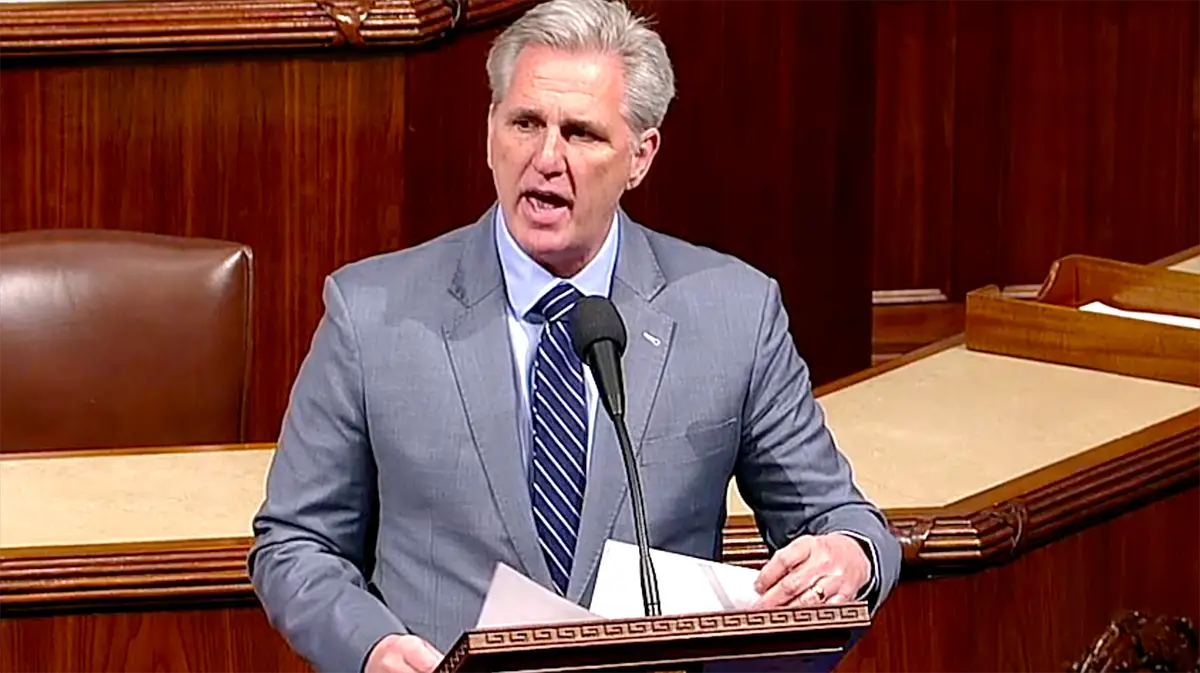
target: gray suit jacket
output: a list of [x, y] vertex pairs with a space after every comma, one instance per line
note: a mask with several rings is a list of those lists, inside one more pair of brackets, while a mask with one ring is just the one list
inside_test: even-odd
[[[518, 429], [516, 378], [506, 323], [506, 297], [488, 212], [480, 221], [420, 246], [359, 261], [335, 272], [324, 285], [325, 312], [294, 386], [268, 480], [266, 499], [254, 520], [255, 542], [248, 562], [253, 584], [270, 620], [298, 653], [324, 671], [359, 671], [371, 647], [387, 633], [417, 633], [445, 652], [476, 620], [495, 565], [502, 561], [548, 587], [553, 587], [536, 535]], [[880, 512], [860, 495], [812, 397], [806, 365], [795, 350], [776, 282], [738, 260], [643, 228], [621, 214], [620, 248], [611, 295], [630, 336], [624, 359], [628, 431], [639, 458], [652, 546], [697, 557], [719, 557], [728, 481], [734, 476], [772, 549], [805, 532], [854, 531], [871, 540], [878, 551], [876, 606], [899, 577], [900, 551]], [[634, 541], [625, 475], [613, 426], [602, 412], [597, 418], [577, 551], [567, 597], [587, 605], [604, 540]]]

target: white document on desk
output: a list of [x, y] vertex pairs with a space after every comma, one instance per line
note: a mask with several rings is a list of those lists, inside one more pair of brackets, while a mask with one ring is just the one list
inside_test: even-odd
[[[727, 611], [748, 609], [759, 596], [753, 587], [759, 571], [753, 569], [652, 549], [651, 557], [658, 583], [661, 606], [664, 615]], [[636, 545], [608, 539], [604, 547], [590, 607], [592, 613], [609, 619], [645, 616], [641, 587], [638, 549]]]
[[509, 566], [499, 563], [496, 568], [477, 623], [477, 628], [498, 628], [595, 620], [599, 617], [573, 602], [543, 587]]
[[1179, 326], [1195, 329], [1200, 329], [1200, 319], [1185, 316], [1119, 309], [1110, 306], [1102, 302], [1094, 301], [1079, 307], [1081, 311], [1097, 313]]

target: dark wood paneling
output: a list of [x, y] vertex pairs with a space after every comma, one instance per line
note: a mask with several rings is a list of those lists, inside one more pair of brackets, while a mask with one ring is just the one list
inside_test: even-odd
[[1037, 282], [1050, 263], [1063, 253], [1084, 253], [1137, 262], [1149, 261], [1197, 242], [1197, 213], [1186, 206], [1198, 187], [1188, 169], [1197, 163], [1191, 99], [1197, 73], [1196, 46], [1200, 4], [1194, 3], [1019, 3], [1008, 5], [1014, 45], [1010, 73], [1011, 164], [1004, 198], [1013, 205], [1007, 218], [1005, 283]]
[[814, 381], [828, 381], [869, 365], [870, 311], [869, 265], [872, 197], [871, 152], [874, 10], [870, 3], [784, 3], [769, 0], [736, 2], [634, 2], [635, 6], [654, 15], [676, 65], [678, 94], [664, 125], [663, 147], [645, 184], [626, 198], [630, 214], [662, 229], [743, 258], [779, 280], [798, 347], [811, 364]]
[[1192, 171], [1192, 177], [1189, 182], [1188, 203], [1188, 220], [1190, 224], [1188, 239], [1194, 243], [1200, 245], [1200, 199], [1194, 195], [1200, 193], [1200, 86], [1196, 85], [1200, 77], [1200, 2], [1192, 2], [1192, 18], [1188, 21], [1192, 29], [1192, 109], [1187, 119], [1192, 129], [1192, 145], [1190, 145], [1190, 161], [1189, 166]]
[[928, 288], [949, 288], [953, 214], [953, 202], [948, 189], [953, 182], [953, 125], [954, 84], [957, 44], [955, 38], [955, 5], [946, 3], [907, 3], [885, 2], [877, 4], [877, 72], [875, 84], [878, 107], [874, 122], [875, 144], [874, 167], [875, 192], [873, 289]]
[[148, 671], [211, 671], [256, 673], [261, 671], [307, 673], [312, 669], [290, 649], [280, 635], [270, 626], [261, 608], [254, 602], [230, 607], [155, 609], [16, 617], [0, 620], [0, 671], [16, 673], [34, 671], [86, 671], [96, 673], [130, 673]]
[[491, 174], [486, 162], [486, 122], [490, 97], [484, 63], [489, 46], [498, 33], [498, 29], [463, 35], [453, 44], [434, 50], [424, 50], [410, 55], [406, 96], [410, 102], [406, 127], [403, 175], [405, 198], [403, 213], [406, 231], [416, 240], [424, 240], [477, 219], [494, 201], [495, 193]]
[[933, 579], [903, 581], [875, 617], [872, 628], [839, 665], [838, 671], [926, 671], [1067, 671], [1111, 620], [1124, 610], [1185, 617], [1200, 623], [1200, 539], [1200, 491], [1195, 486], [1183, 493], [1136, 510], [1034, 550], [1009, 563], [977, 573]]
[[1200, 162], [1200, 27], [1200, 6], [1193, 2], [1089, 2], [1027, 2], [882, 3], [876, 40], [878, 56], [876, 143], [875, 289], [938, 288], [954, 300], [988, 283], [1003, 286], [1040, 282], [1053, 260], [1078, 252], [1142, 264], [1200, 241], [1197, 166]]
[[999, 197], [1006, 172], [1009, 132], [1007, 91], [1005, 85], [1009, 70], [1010, 35], [1006, 5], [1001, 2], [955, 2], [956, 50], [953, 108], [945, 113], [952, 116], [954, 172], [939, 197], [953, 200], [950, 257], [940, 263], [951, 270], [951, 286], [940, 288], [954, 300], [961, 301], [966, 292], [990, 283], [1005, 285], [1009, 283], [993, 280], [1001, 277], [1003, 217], [1010, 205]]
[[939, 301], [918, 303], [875, 304], [873, 310], [873, 321], [872, 354], [873, 364], [878, 364], [962, 332], [964, 328], [964, 303]]

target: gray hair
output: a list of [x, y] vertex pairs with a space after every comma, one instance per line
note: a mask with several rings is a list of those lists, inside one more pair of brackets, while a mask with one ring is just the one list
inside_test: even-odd
[[499, 102], [507, 92], [516, 60], [525, 46], [538, 45], [574, 52], [594, 52], [614, 54], [622, 60], [625, 78], [624, 116], [635, 134], [660, 126], [675, 92], [673, 69], [662, 40], [643, 18], [635, 16], [623, 3], [604, 0], [552, 0], [536, 6], [507, 28], [497, 39], [490, 50], [486, 63], [493, 103]]

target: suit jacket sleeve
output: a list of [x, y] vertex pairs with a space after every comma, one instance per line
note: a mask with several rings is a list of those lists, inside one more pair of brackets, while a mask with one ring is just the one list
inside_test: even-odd
[[360, 671], [371, 648], [388, 633], [405, 633], [404, 624], [369, 590], [365, 575], [371, 562], [376, 514], [376, 470], [366, 430], [364, 391], [356, 334], [345, 301], [334, 279], [328, 278], [324, 290], [325, 312], [295, 383], [276, 452], [267, 479], [266, 498], [253, 523], [255, 539], [248, 562], [253, 585], [270, 620], [299, 654], [321, 671]]
[[750, 384], [744, 405], [742, 445], [735, 474], [740, 493], [754, 512], [765, 540], [772, 553], [799, 535], [844, 532], [869, 543], [867, 556], [873, 563], [868, 601], [876, 608], [892, 589], [899, 575], [900, 549], [881, 512], [863, 496], [854, 483], [850, 465], [837, 448], [813, 395], [807, 367], [797, 352], [788, 329], [788, 320], [776, 283], [771, 280], [764, 300]]

